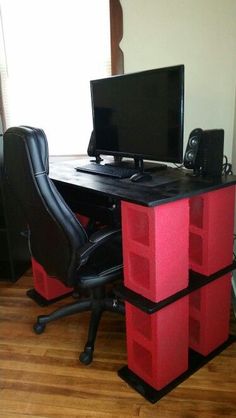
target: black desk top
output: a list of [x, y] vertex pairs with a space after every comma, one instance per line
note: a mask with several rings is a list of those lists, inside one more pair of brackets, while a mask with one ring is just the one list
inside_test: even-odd
[[115, 179], [110, 177], [93, 174], [78, 172], [74, 169], [82, 160], [69, 160], [63, 161], [59, 159], [50, 162], [50, 178], [54, 180], [74, 186], [83, 190], [88, 190], [111, 197], [115, 199], [127, 201], [142, 205], [151, 207], [184, 198], [236, 184], [236, 176], [223, 176], [220, 178], [211, 178], [193, 177], [189, 171], [176, 168], [170, 168], [152, 173], [152, 180], [139, 183], [133, 183], [128, 179]]

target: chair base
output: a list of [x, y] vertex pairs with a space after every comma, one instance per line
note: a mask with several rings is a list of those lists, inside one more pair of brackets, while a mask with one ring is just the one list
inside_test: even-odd
[[80, 354], [79, 358], [80, 362], [84, 364], [84, 365], [88, 365], [92, 362], [93, 358], [93, 352], [94, 350], [90, 347], [85, 347], [84, 351]]
[[89, 326], [88, 336], [87, 341], [85, 345], [84, 350], [80, 355], [80, 359], [81, 363], [87, 365], [91, 363], [93, 359], [93, 355], [95, 342], [98, 328], [102, 315], [104, 311], [108, 311], [123, 314], [125, 313], [125, 309], [124, 302], [112, 297], [104, 297], [104, 289], [98, 288], [92, 290], [92, 298], [81, 299], [78, 301], [65, 306], [56, 310], [48, 315], [42, 315], [38, 317], [36, 322], [33, 327], [35, 333], [39, 334], [43, 333], [46, 327], [46, 324], [57, 319], [65, 317], [74, 314], [87, 311], [91, 311], [91, 316]]

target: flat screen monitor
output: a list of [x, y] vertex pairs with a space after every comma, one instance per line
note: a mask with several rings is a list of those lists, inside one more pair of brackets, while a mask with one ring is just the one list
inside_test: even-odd
[[178, 163], [182, 162], [183, 152], [183, 129], [184, 107], [184, 66], [180, 65], [171, 67], [149, 70], [90, 81], [94, 131], [96, 147], [96, 154], [100, 154], [158, 161]]

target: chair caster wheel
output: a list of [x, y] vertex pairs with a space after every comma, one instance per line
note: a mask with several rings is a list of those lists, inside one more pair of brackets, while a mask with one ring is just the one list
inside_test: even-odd
[[44, 332], [46, 325], [44, 324], [38, 323], [38, 322], [34, 324], [33, 328], [35, 333], [38, 334], [42, 334]]
[[93, 358], [93, 351], [90, 349], [85, 349], [85, 351], [81, 353], [79, 358], [80, 362], [84, 364], [84, 365], [88, 365], [92, 362]]

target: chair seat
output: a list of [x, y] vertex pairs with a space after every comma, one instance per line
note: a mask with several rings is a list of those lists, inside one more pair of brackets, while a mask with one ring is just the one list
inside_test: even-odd
[[121, 244], [121, 237], [119, 237], [108, 243], [98, 248], [94, 254], [90, 257], [90, 261], [78, 270], [79, 281], [78, 286], [80, 288], [94, 288], [101, 285], [104, 285], [117, 279], [117, 280], [122, 279], [123, 275], [123, 264]]
[[121, 263], [121, 265], [113, 267], [109, 268], [111, 269], [104, 270], [100, 273], [102, 274], [97, 273], [91, 269], [87, 268], [86, 267], [84, 272], [83, 273], [81, 268], [79, 274], [79, 283], [78, 288], [84, 289], [88, 288], [90, 289], [101, 286], [106, 285], [106, 284], [114, 281], [114, 279], [118, 280], [123, 278], [123, 266]]

